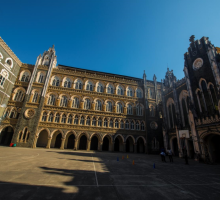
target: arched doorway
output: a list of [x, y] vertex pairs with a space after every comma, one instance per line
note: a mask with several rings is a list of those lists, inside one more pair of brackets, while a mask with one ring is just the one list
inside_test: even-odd
[[82, 137], [81, 135], [79, 146], [79, 150], [86, 150], [87, 146], [87, 138], [84, 134]]
[[60, 132], [56, 137], [55, 141], [55, 145], [54, 148], [60, 148], [61, 147], [61, 143], [62, 135]]
[[179, 155], [178, 146], [177, 138], [174, 138], [172, 141], [173, 149], [172, 149], [175, 156], [178, 156]]
[[110, 141], [106, 135], [103, 140], [102, 151], [109, 151], [109, 143]]
[[98, 150], [98, 140], [97, 136], [93, 136], [91, 140], [91, 143], [90, 150]]
[[42, 130], [39, 135], [37, 142], [37, 145], [35, 146], [40, 147], [46, 147], [47, 146], [48, 138], [48, 132], [46, 130]]
[[66, 148], [69, 149], [74, 149], [75, 143], [75, 135], [74, 134], [70, 134], [68, 138], [67, 139], [67, 144]]
[[6, 146], [10, 145], [14, 132], [13, 128], [9, 126], [7, 127], [5, 127], [0, 134], [0, 145], [6, 145]]
[[119, 136], [118, 135], [115, 139], [114, 147], [114, 151], [123, 151], [123, 141], [121, 137]]
[[205, 154], [209, 153], [208, 154], [210, 159], [213, 163], [220, 163], [220, 135], [215, 134], [211, 134], [206, 137], [204, 141], [205, 141]]
[[134, 152], [134, 143], [132, 138], [130, 137], [128, 137], [126, 141], [126, 152]]
[[138, 138], [137, 143], [137, 153], [145, 153], [145, 147], [143, 138], [139, 137], [141, 138]]

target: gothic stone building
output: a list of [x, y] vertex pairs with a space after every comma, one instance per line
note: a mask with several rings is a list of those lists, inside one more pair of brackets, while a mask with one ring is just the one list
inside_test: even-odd
[[173, 73], [173, 71], [168, 69], [162, 85], [163, 119], [163, 132], [165, 149], [171, 148], [176, 155], [183, 156], [183, 150], [187, 149], [188, 156], [195, 157], [195, 154], [200, 154], [204, 160], [208, 158], [213, 162], [220, 162], [220, 95], [220, 49], [214, 46], [207, 37], [203, 37], [199, 40], [194, 41], [194, 36], [191, 36], [190, 41], [190, 46], [184, 56], [184, 71], [185, 77], [181, 80], [177, 81]]
[[[152, 81], [146, 80], [146, 74], [144, 73], [143, 79], [125, 76], [82, 69], [60, 65], [57, 66], [57, 58], [54, 46], [37, 57], [36, 65], [22, 64], [9, 100], [0, 129], [0, 144], [16, 143], [18, 147], [30, 147], [34, 148], [38, 147], [83, 150], [116, 151], [144, 153], [158, 153], [161, 146], [163, 146], [162, 123], [161, 83], [157, 82], [155, 75]], [[8, 133], [8, 126], [12, 131]]]

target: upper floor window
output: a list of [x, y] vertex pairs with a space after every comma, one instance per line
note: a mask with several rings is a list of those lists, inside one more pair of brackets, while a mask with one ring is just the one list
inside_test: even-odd
[[132, 97], [133, 96], [133, 92], [131, 88], [127, 88], [127, 96]]
[[97, 110], [101, 111], [102, 109], [102, 104], [100, 100], [97, 100], [95, 106], [95, 110]]
[[81, 116], [80, 123], [80, 125], [84, 125], [84, 118], [85, 117]]
[[72, 105], [73, 108], [79, 108], [79, 99], [80, 98], [74, 97]]
[[125, 129], [129, 129], [129, 122], [130, 121], [126, 120], [125, 127]]
[[33, 103], [36, 103], [38, 99], [38, 92], [35, 92], [32, 100]]
[[127, 109], [127, 113], [128, 115], [132, 115], [133, 113], [132, 105], [130, 104], [128, 104]]
[[132, 120], [131, 125], [131, 130], [134, 130], [134, 122]]
[[137, 105], [136, 110], [136, 115], [141, 116], [143, 115], [143, 109], [141, 105]]
[[38, 83], [43, 83], [44, 79], [44, 74], [41, 72], [40, 72], [38, 80]]
[[71, 114], [68, 116], [68, 121], [67, 122], [68, 124], [72, 124], [72, 118], [73, 118]]
[[55, 118], [55, 122], [59, 123], [60, 118], [60, 114], [58, 113], [57, 113]]
[[104, 127], [107, 127], [108, 123], [107, 119], [105, 117], [104, 122]]
[[97, 92], [101, 92], [102, 93], [104, 91], [103, 86], [101, 83], [98, 83], [97, 86]]
[[66, 123], [66, 115], [64, 113], [62, 116], [61, 123]]
[[68, 101], [66, 96], [62, 96], [60, 104], [60, 106], [64, 107], [68, 107], [67, 106]]
[[86, 90], [91, 91], [93, 91], [93, 86], [91, 82], [87, 82], [86, 86]]
[[53, 122], [53, 113], [50, 113], [48, 120], [49, 122]]
[[120, 128], [123, 129], [124, 129], [124, 123], [122, 119], [120, 123]]
[[13, 60], [11, 58], [7, 58], [5, 62], [6, 62], [7, 67], [8, 67], [12, 68], [13, 66]]
[[90, 99], [85, 99], [84, 104], [84, 109], [91, 109], [91, 106]]
[[114, 120], [110, 119], [109, 126], [111, 128], [113, 128], [113, 121]]
[[14, 101], [18, 101], [22, 102], [24, 98], [24, 92], [22, 90], [18, 90], [15, 95], [14, 100]]
[[26, 71], [22, 73], [21, 81], [24, 82], [28, 82], [30, 78], [30, 73], [27, 71]]
[[74, 120], [74, 124], [78, 124], [78, 116], [76, 115]]
[[107, 87], [107, 93], [112, 94], [114, 94], [114, 90], [112, 85], [110, 83]]
[[123, 95], [124, 93], [123, 88], [120, 86], [118, 86], [117, 89], [117, 95]]
[[115, 121], [115, 128], [119, 128], [119, 124], [117, 118]]
[[108, 112], [112, 112], [113, 108], [112, 110], [112, 102], [110, 101], [108, 101], [106, 105], [106, 111]]
[[48, 105], [55, 105], [55, 95], [51, 94], [48, 99]]
[[0, 84], [2, 87], [5, 81], [5, 76], [4, 78], [1, 74], [0, 77]]
[[139, 122], [136, 122], [136, 130], [139, 130], [140, 128]]
[[71, 86], [71, 82], [69, 78], [66, 78], [64, 82], [64, 87], [66, 88], [70, 88]]
[[79, 80], [75, 80], [74, 85], [75, 83], [75, 89], [82, 89], [82, 82]]
[[142, 92], [139, 88], [136, 90], [136, 95], [138, 98], [142, 98], [143, 97]]
[[86, 124], [87, 125], [89, 126], [90, 124], [90, 117], [87, 117]]
[[117, 106], [117, 113], [123, 113], [123, 107], [121, 103], [118, 103]]
[[142, 121], [141, 123], [141, 130], [144, 131], [145, 129], [144, 123]]
[[47, 116], [47, 112], [44, 112], [42, 117], [42, 121], [46, 121]]
[[56, 77], [54, 77], [52, 82], [52, 86], [59, 86], [60, 82], [58, 78]]
[[97, 118], [93, 117], [92, 124], [92, 126], [96, 126], [96, 119]]
[[98, 120], [98, 126], [100, 126], [101, 128], [102, 124], [102, 119], [100, 117]]
[[7, 79], [9, 75], [7, 71], [4, 69], [2, 69], [0, 76], [0, 85], [3, 86], [5, 81], [5, 79]]

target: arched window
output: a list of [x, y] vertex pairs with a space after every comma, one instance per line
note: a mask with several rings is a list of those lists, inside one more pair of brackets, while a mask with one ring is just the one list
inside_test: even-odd
[[43, 83], [44, 79], [44, 74], [42, 73], [39, 74], [38, 83]]
[[60, 114], [58, 113], [57, 113], [55, 118], [55, 122], [58, 123], [59, 123], [60, 118]]
[[60, 82], [58, 78], [56, 77], [54, 77], [52, 82], [52, 86], [59, 86]]
[[72, 103], [72, 107], [75, 108], [79, 108], [79, 99], [76, 97], [75, 96]]
[[51, 94], [48, 99], [48, 105], [55, 105], [55, 95]]
[[24, 92], [22, 90], [18, 90], [16, 93], [15, 98], [14, 96], [14, 101], [17, 101], [22, 102], [24, 98]]
[[62, 116], [61, 123], [66, 123], [66, 114], [63, 114]]
[[80, 123], [80, 125], [84, 125], [84, 118], [85, 117], [81, 116]]
[[216, 97], [216, 93], [213, 85], [211, 83], [210, 85], [209, 89], [210, 87], [210, 92], [213, 104], [213, 106], [214, 108], [218, 106], [217, 98]]
[[119, 103], [121, 102], [117, 103], [117, 113], [123, 113], [123, 107], [121, 103]]
[[113, 121], [114, 120], [110, 119], [109, 126], [111, 128], [113, 128]]
[[78, 80], [75, 80], [74, 84], [75, 82], [75, 89], [82, 89], [82, 82], [81, 81], [77, 79]]
[[67, 105], [68, 101], [66, 96], [62, 96], [60, 104], [61, 107], [67, 107]]
[[96, 126], [96, 119], [97, 118], [93, 117], [92, 124], [92, 126]]
[[7, 109], [4, 115], [4, 118], [8, 117], [9, 113], [10, 113], [9, 109]]
[[47, 117], [47, 112], [44, 112], [42, 117], [42, 121], [46, 121]]
[[21, 80], [23, 82], [28, 82], [30, 77], [30, 76], [29, 72], [25, 71], [22, 75]]
[[85, 99], [84, 104], [84, 109], [91, 109], [91, 106], [90, 99]]
[[106, 111], [108, 112], [112, 112], [113, 110], [112, 102], [110, 101], [108, 101], [106, 105]]
[[102, 119], [100, 117], [98, 120], [98, 126], [101, 127], [102, 125]]
[[120, 128], [123, 129], [124, 129], [124, 123], [122, 119], [120, 123]]
[[115, 121], [115, 128], [119, 128], [119, 124], [117, 118]]
[[38, 97], [38, 92], [35, 92], [32, 100], [33, 103], [37, 103]]
[[48, 120], [49, 122], [53, 122], [53, 113], [50, 113]]
[[90, 117], [87, 117], [86, 124], [87, 125], [89, 126], [90, 124]]
[[73, 118], [71, 114], [68, 116], [68, 121], [67, 122], [68, 124], [72, 124], [72, 120]]
[[136, 110], [136, 115], [141, 116], [143, 115], [143, 109], [141, 105], [137, 105]]
[[107, 127], [108, 126], [108, 122], [106, 118], [104, 120], [104, 127]]
[[78, 116], [76, 115], [74, 120], [74, 124], [78, 124]]
[[64, 82], [64, 87], [66, 88], [70, 88], [71, 86], [71, 82], [69, 78], [66, 78]]
[[127, 96], [132, 97], [133, 95], [132, 89], [130, 88], [131, 87], [127, 88]]
[[140, 130], [140, 125], [138, 121], [136, 123], [136, 130]]
[[5, 69], [2, 69], [0, 76], [0, 86], [3, 86], [6, 79], [8, 78], [9, 74]]
[[118, 86], [117, 91], [117, 95], [123, 95], [124, 93], [123, 88], [120, 86]]
[[97, 92], [103, 93], [102, 92], [104, 91], [103, 86], [101, 83], [98, 83], [97, 86]]
[[128, 104], [127, 107], [127, 113], [128, 115], [132, 115], [133, 113], [132, 105], [130, 104]]
[[213, 112], [213, 106], [211, 102], [210, 95], [207, 89], [207, 85], [205, 81], [203, 79], [201, 82], [201, 85], [204, 97], [205, 102], [204, 102], [206, 110], [208, 110], [210, 114]]
[[144, 131], [145, 129], [144, 123], [142, 121], [141, 123], [141, 130]]
[[110, 84], [108, 84], [107, 89], [107, 93], [110, 94], [114, 94], [114, 90], [112, 85]]
[[131, 125], [131, 130], [134, 130], [134, 122], [132, 120]]
[[138, 98], [142, 98], [143, 97], [142, 92], [139, 88], [136, 90], [136, 95]]
[[91, 82], [87, 82], [86, 89], [86, 90], [91, 91], [93, 91], [93, 86]]
[[13, 110], [12, 112], [11, 110], [10, 117], [11, 118], [15, 118], [16, 117], [15, 114], [17, 113]]
[[97, 100], [95, 106], [95, 110], [97, 110], [101, 111], [102, 109], [102, 104], [100, 100]]
[[2, 87], [5, 81], [5, 76], [4, 78], [1, 74], [0, 77], [0, 84]]
[[129, 129], [129, 122], [130, 121], [126, 120], [125, 127], [125, 129]]

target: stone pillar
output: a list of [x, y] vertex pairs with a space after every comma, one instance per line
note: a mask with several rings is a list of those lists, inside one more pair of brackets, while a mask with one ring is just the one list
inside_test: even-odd
[[36, 148], [37, 140], [38, 140], [38, 136], [35, 136], [35, 137], [32, 148]]
[[60, 106], [60, 99], [59, 97], [56, 101], [56, 106]]
[[98, 150], [98, 151], [102, 151], [102, 147], [103, 143], [99, 143]]
[[127, 115], [127, 109], [125, 105], [123, 109], [125, 110], [123, 110], [125, 115]]
[[68, 108], [71, 108], [71, 103], [72, 103], [71, 99], [69, 100], [68, 101]]
[[[30, 102], [32, 102], [33, 98], [33, 94], [31, 94], [29, 101]], [[37, 100], [36, 102], [38, 102]]]
[[75, 139], [74, 148], [74, 150], [78, 150], [78, 141], [79, 140]]
[[103, 111], [106, 111], [106, 104], [104, 104], [103, 107]]
[[114, 150], [114, 144], [116, 143], [112, 142], [110, 145], [110, 151], [113, 152]]
[[135, 143], [134, 146], [134, 153], [137, 153], [137, 143]]
[[48, 138], [48, 142], [46, 148], [50, 149], [51, 142], [52, 138]]
[[126, 143], [123, 143], [123, 152], [126, 152]]
[[62, 140], [60, 149], [63, 150], [64, 150], [65, 138], [61, 138], [61, 140]]
[[85, 102], [81, 101], [80, 104], [80, 109], [83, 109], [83, 103]]
[[44, 101], [44, 105], [46, 105], [48, 101], [48, 97], [45, 97]]
[[87, 142], [87, 151], [90, 151], [91, 142], [92, 141], [88, 139]]

